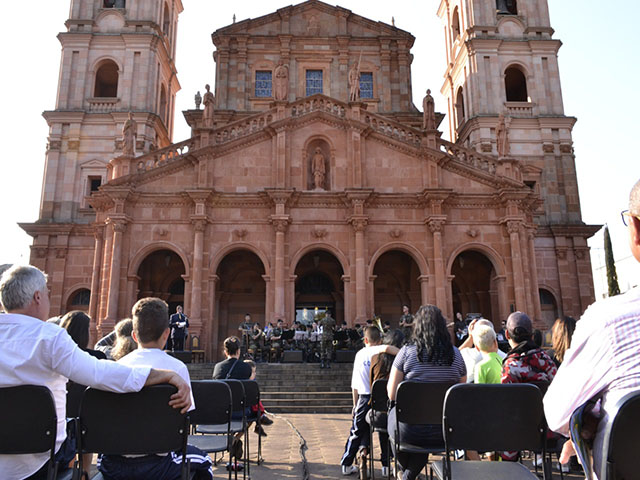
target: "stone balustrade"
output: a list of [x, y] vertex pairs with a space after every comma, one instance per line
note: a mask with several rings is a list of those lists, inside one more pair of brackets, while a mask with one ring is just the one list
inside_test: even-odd
[[462, 163], [487, 172], [492, 175], [495, 175], [497, 171], [497, 162], [491, 157], [482, 154], [474, 150], [459, 146], [445, 140], [439, 139], [438, 142], [442, 151], [444, 151], [456, 160]]
[[261, 130], [276, 120], [276, 110], [272, 109], [258, 115], [253, 115], [247, 118], [233, 122], [217, 129], [213, 133], [213, 141], [216, 145], [225, 143], [239, 138], [244, 137]]
[[93, 113], [108, 113], [116, 111], [119, 103], [120, 98], [112, 98], [108, 97], [102, 98], [94, 97], [88, 99], [89, 107], [89, 111]]
[[337, 102], [325, 97], [319, 96], [315, 98], [312, 96], [295, 102], [290, 106], [292, 117], [298, 117], [302, 115], [316, 111], [323, 111], [329, 113], [338, 117], [343, 118], [346, 116], [346, 104], [341, 102]]
[[533, 116], [533, 108], [534, 104], [530, 102], [515, 102], [505, 102], [504, 104], [507, 111], [507, 115], [511, 117], [528, 118]]
[[177, 159], [193, 150], [197, 141], [197, 136], [189, 139], [149, 153], [136, 158], [135, 160], [136, 166], [138, 172], [148, 170], [161, 165], [171, 160]]
[[396, 122], [391, 121], [374, 113], [364, 112], [364, 122], [375, 131], [382, 134], [393, 138], [402, 142], [407, 143], [415, 147], [420, 147], [422, 135], [419, 131]]

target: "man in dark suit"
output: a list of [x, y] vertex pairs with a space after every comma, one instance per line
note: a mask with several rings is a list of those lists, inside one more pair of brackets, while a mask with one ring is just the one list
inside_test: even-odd
[[179, 305], [176, 309], [176, 313], [171, 315], [169, 325], [171, 329], [172, 351], [184, 351], [184, 343], [189, 325], [188, 317], [183, 312], [183, 308]]

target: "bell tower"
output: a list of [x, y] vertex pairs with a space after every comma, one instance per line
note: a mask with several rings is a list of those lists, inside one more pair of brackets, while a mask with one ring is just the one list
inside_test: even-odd
[[[547, 299], [555, 301], [555, 315], [581, 313], [594, 298], [587, 239], [600, 228], [582, 223], [572, 137], [572, 130], [577, 118], [565, 115], [558, 63], [558, 52], [562, 43], [553, 36], [547, 0], [441, 0], [437, 13], [444, 26], [447, 63], [441, 93], [447, 98], [449, 126], [452, 140], [481, 152], [518, 160], [523, 183], [538, 193], [542, 201], [533, 218], [533, 224], [526, 225], [534, 242], [538, 267], [538, 282], [543, 310]], [[547, 286], [552, 284], [561, 285], [555, 289]]]
[[178, 17], [183, 9], [181, 0], [72, 0], [65, 31], [57, 35], [62, 47], [58, 91], [55, 110], [43, 112], [50, 129], [49, 133], [39, 223], [90, 223], [95, 217], [86, 197], [107, 180], [107, 162], [122, 153], [122, 129], [130, 111], [137, 124], [136, 156], [167, 145], [172, 141], [175, 97], [180, 88], [176, 75], [175, 58]]

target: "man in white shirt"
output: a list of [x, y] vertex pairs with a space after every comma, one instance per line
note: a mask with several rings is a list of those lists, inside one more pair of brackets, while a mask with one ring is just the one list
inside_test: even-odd
[[[130, 392], [140, 390], [143, 386], [169, 382], [179, 389], [172, 397], [169, 404], [186, 412], [190, 404], [190, 385], [174, 372], [143, 367], [132, 368], [109, 361], [96, 359], [80, 349], [64, 330], [52, 323], [46, 323], [49, 313], [50, 305], [45, 274], [33, 266], [15, 266], [4, 273], [0, 281], [0, 302], [7, 313], [0, 316], [0, 387], [6, 387], [30, 384], [47, 386], [51, 391], [56, 405], [57, 421], [56, 452], [62, 451], [61, 447], [66, 438], [66, 384], [69, 379], [77, 383], [115, 392]], [[38, 454], [0, 455], [0, 471], [3, 479], [39, 478], [46, 473], [48, 453]]]
[[[565, 353], [563, 362], [544, 398], [545, 415], [550, 429], [569, 437], [569, 423], [572, 412], [589, 400], [601, 398], [604, 417], [600, 422], [594, 441], [594, 451], [601, 451], [604, 432], [602, 428], [612, 405], [629, 391], [640, 390], [640, 295], [640, 286], [622, 294], [591, 304], [577, 323], [570, 347]], [[640, 263], [640, 180], [632, 188], [629, 203], [629, 210], [622, 212], [624, 222], [629, 228], [630, 249], [635, 259]], [[560, 461], [565, 464], [574, 453], [572, 442], [566, 442]], [[600, 465], [594, 465], [597, 472]]]
[[[121, 358], [118, 363], [133, 367], [141, 366], [164, 369], [174, 371], [186, 382], [190, 384], [190, 376], [185, 364], [164, 352], [163, 348], [171, 331], [169, 325], [168, 304], [159, 298], [148, 297], [138, 301], [132, 308], [133, 331], [132, 335], [138, 345], [137, 349]], [[152, 478], [166, 480], [178, 480], [181, 476], [182, 455], [178, 452], [169, 452], [164, 455], [148, 455], [143, 458], [128, 456], [103, 455], [99, 458], [98, 468], [106, 478]], [[187, 450], [191, 471], [195, 473], [195, 478], [199, 480], [209, 480], [213, 478], [212, 464], [206, 453], [188, 444]], [[195, 409], [195, 403], [191, 394], [189, 411]]]
[[[353, 400], [353, 420], [348, 439], [345, 446], [345, 450], [341, 459], [342, 475], [349, 475], [359, 470], [353, 463], [357, 454], [366, 456], [370, 440], [369, 425], [366, 421], [366, 415], [370, 408], [369, 403], [371, 395], [370, 369], [372, 356], [381, 353], [388, 353], [394, 355], [399, 351], [397, 347], [390, 345], [381, 345], [381, 332], [375, 327], [369, 326], [364, 328], [364, 341], [365, 347], [359, 350], [355, 356], [351, 384]], [[360, 462], [366, 466], [366, 460]]]

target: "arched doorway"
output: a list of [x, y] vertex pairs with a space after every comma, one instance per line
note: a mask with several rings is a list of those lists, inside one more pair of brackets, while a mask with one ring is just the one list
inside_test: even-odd
[[451, 268], [451, 273], [454, 277], [452, 281], [452, 296], [454, 313], [460, 312], [464, 318], [467, 314], [477, 313], [493, 321], [495, 325], [499, 325], [501, 320], [499, 316], [499, 303], [495, 269], [491, 261], [483, 254], [474, 250], [468, 250], [459, 254], [455, 259]]
[[264, 279], [265, 271], [264, 265], [258, 256], [249, 250], [242, 249], [233, 251], [225, 256], [217, 267], [216, 273], [218, 277], [215, 308], [217, 323], [217, 345], [213, 345], [213, 351], [218, 352], [217, 356], [220, 358], [222, 354], [222, 343], [224, 339], [232, 335], [239, 336], [238, 327], [244, 320], [245, 314], [249, 313], [253, 322], [259, 322], [262, 327], [265, 321], [265, 310], [266, 288]]
[[[152, 252], [141, 263], [137, 273], [139, 278], [138, 285], [138, 299], [146, 297], [157, 297], [162, 299], [168, 303], [169, 307], [169, 312], [173, 313], [178, 305], [184, 305], [184, 293], [185, 283], [183, 277], [185, 273], [185, 266], [180, 257], [173, 251], [167, 249], [163, 249]], [[185, 311], [188, 316], [189, 312]]]
[[314, 314], [329, 311], [338, 323], [344, 321], [344, 291], [342, 277], [344, 273], [341, 264], [332, 254], [322, 250], [315, 250], [306, 254], [300, 259], [295, 268], [296, 281], [295, 286], [295, 304], [296, 320], [306, 323], [313, 321]]
[[418, 265], [410, 255], [400, 250], [390, 250], [381, 255], [376, 261], [373, 271], [375, 277], [374, 284], [374, 314], [380, 317], [382, 321], [389, 321], [393, 327], [398, 327], [399, 319], [402, 314], [402, 306], [407, 305], [413, 314], [421, 304], [421, 293], [418, 279], [421, 273]]
[[556, 300], [554, 295], [548, 290], [544, 288], [539, 288], [539, 294], [541, 309], [542, 319], [547, 329], [551, 328], [556, 319], [560, 316]]

